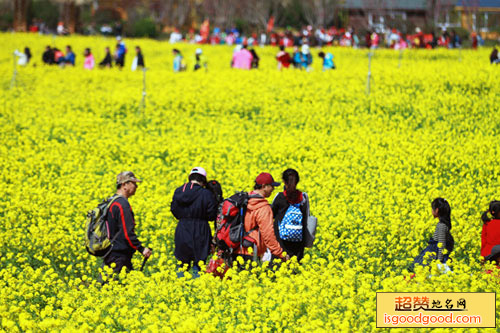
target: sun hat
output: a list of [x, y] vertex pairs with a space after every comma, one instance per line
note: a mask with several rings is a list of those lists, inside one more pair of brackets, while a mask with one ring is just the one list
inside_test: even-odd
[[190, 175], [193, 174], [199, 174], [206, 177], [207, 175], [206, 170], [204, 168], [200, 167], [195, 167], [191, 170]]
[[134, 172], [129, 171], [125, 171], [123, 172], [122, 172], [117, 175], [117, 179], [116, 181], [117, 185], [123, 184], [130, 181], [133, 182], [142, 182], [142, 180], [137, 179], [133, 173]]

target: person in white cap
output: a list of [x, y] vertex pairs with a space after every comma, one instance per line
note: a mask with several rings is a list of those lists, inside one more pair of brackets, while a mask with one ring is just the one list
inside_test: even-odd
[[197, 70], [202, 68], [203, 66], [207, 71], [207, 61], [205, 56], [204, 56], [201, 48], [197, 48], [195, 52], [194, 61], [194, 71], [198, 71]]
[[310, 52], [309, 47], [307, 44], [303, 44], [305, 45], [302, 45], [300, 55], [299, 53], [300, 59], [300, 66], [298, 66], [302, 69], [306, 69], [304, 70], [309, 71], [311, 67], [312, 61], [312, 56]]
[[[205, 188], [207, 181], [205, 168], [200, 167], [196, 167], [191, 170], [188, 178], [189, 182], [176, 189], [174, 193], [171, 205], [171, 212], [179, 221], [175, 233], [175, 249], [174, 254], [177, 260], [181, 262], [183, 267], [192, 268], [194, 277], [197, 277], [200, 269], [199, 264], [200, 261], [205, 262], [209, 254], [212, 236], [208, 221], [215, 221], [217, 213], [217, 203], [212, 192]], [[178, 273], [179, 278], [183, 276], [183, 270], [179, 269]]]

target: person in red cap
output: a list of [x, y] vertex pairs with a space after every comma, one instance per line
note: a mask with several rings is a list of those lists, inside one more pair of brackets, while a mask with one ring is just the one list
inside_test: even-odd
[[254, 190], [249, 193], [250, 197], [247, 207], [244, 223], [245, 230], [254, 241], [253, 251], [249, 252], [248, 248], [244, 247], [238, 248], [235, 252], [235, 258], [240, 255], [245, 261], [254, 259], [254, 255], [261, 257], [265, 252], [268, 247], [272, 255], [285, 261], [289, 259], [288, 255], [284, 256], [284, 251], [277, 240], [275, 235], [273, 223], [273, 212], [266, 198], [270, 197], [275, 187], [281, 184], [274, 181], [273, 177], [268, 173], [260, 173], [255, 180]]

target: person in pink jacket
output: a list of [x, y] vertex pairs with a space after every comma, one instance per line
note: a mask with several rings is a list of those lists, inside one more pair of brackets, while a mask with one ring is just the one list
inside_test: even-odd
[[243, 247], [238, 248], [235, 252], [234, 260], [240, 255], [245, 261], [253, 259], [255, 254], [260, 258], [265, 252], [268, 247], [272, 255], [285, 261], [289, 259], [289, 255], [284, 255], [283, 250], [275, 236], [273, 217], [273, 213], [271, 207], [266, 199], [271, 195], [275, 187], [280, 185], [280, 183], [275, 182], [270, 173], [261, 173], [255, 180], [254, 190], [249, 193], [251, 197], [248, 202], [247, 209], [244, 220], [245, 231], [250, 233], [247, 235], [254, 240], [253, 251]]
[[241, 49], [238, 51], [234, 53], [232, 61], [233, 67], [234, 68], [244, 69], [248, 70], [251, 69], [251, 65], [253, 57], [250, 51], [247, 50], [247, 46], [243, 45]]
[[85, 56], [84, 63], [84, 68], [90, 70], [94, 68], [95, 64], [95, 60], [91, 52], [90, 48], [86, 48], [84, 52], [84, 58]]

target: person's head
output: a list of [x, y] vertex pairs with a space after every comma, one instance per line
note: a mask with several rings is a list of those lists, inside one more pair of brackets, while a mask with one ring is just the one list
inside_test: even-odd
[[133, 173], [129, 171], [125, 171], [120, 173], [119, 173], [116, 180], [117, 192], [127, 198], [135, 194], [137, 187], [137, 183], [142, 182], [142, 180], [137, 179]]
[[215, 180], [211, 180], [207, 182], [206, 188], [212, 192], [218, 204], [222, 203], [223, 199], [223, 193], [222, 188], [219, 182]]
[[69, 45], [67, 45], [66, 48], [66, 52], [71, 52], [72, 50], [71, 46]]
[[188, 178], [190, 182], [194, 181], [199, 183], [202, 186], [206, 186], [207, 182], [206, 174], [207, 176], [207, 174], [204, 168], [200, 167], [194, 167], [190, 172], [189, 176]]
[[198, 48], [197, 48], [195, 52], [196, 55], [198, 56], [202, 54], [202, 49]]
[[46, 51], [50, 51], [51, 49], [51, 48], [48, 44], [46, 47]]
[[322, 51], [321, 50], [318, 54], [319, 57], [324, 59], [325, 57], [325, 53]]
[[91, 51], [90, 48], [85, 48], [84, 55], [87, 56], [91, 55]]
[[136, 48], [135, 49], [137, 54], [141, 52], [141, 50], [140, 46], [136, 46]]
[[488, 223], [491, 219], [499, 219], [500, 217], [500, 201], [495, 200], [490, 202], [488, 211], [484, 212], [481, 217], [484, 223]]
[[27, 47], [25, 47], [24, 52], [28, 57], [31, 57], [31, 52], [29, 48]]
[[282, 177], [284, 184], [285, 190], [290, 191], [295, 191], [296, 189], [297, 184], [299, 183], [300, 179], [298, 172], [294, 169], [288, 168], [290, 169], [287, 169], [283, 172]]
[[180, 54], [180, 51], [178, 49], [174, 48], [172, 51], [174, 55], [176, 55]]
[[110, 48], [109, 47], [105, 47], [105, 51], [106, 53], [110, 53]]
[[267, 173], [260, 173], [255, 180], [255, 182], [254, 189], [258, 191], [265, 197], [269, 197], [274, 190], [275, 187], [280, 185], [280, 183], [274, 181], [274, 180], [271, 174]]
[[115, 48], [118, 49], [120, 48], [120, 44], [116, 44]]
[[302, 54], [304, 54], [305, 55], [309, 53], [309, 45], [305, 44], [303, 45], [302, 46], [301, 50]]
[[437, 198], [435, 199], [434, 199], [431, 205], [432, 209], [432, 213], [435, 218], [439, 218], [439, 221], [444, 223], [449, 227], [447, 228], [451, 229], [451, 208], [447, 200], [443, 198]]
[[285, 46], [284, 45], [280, 45], [279, 47], [280, 51], [284, 51], [285, 50]]

